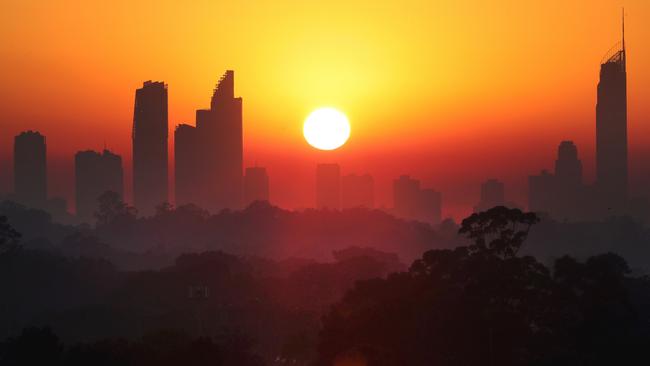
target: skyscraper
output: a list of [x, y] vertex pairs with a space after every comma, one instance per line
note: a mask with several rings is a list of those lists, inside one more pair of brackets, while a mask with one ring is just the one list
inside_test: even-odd
[[542, 170], [540, 174], [538, 175], [529, 176], [529, 193], [528, 200], [529, 198], [528, 209], [531, 211], [541, 213], [552, 213], [556, 207], [555, 204], [556, 181], [554, 175], [550, 173], [546, 170]]
[[234, 96], [234, 71], [228, 70], [221, 78], [214, 89], [209, 109], [196, 110], [196, 126], [179, 125], [175, 132], [176, 204], [192, 203], [214, 212], [224, 209], [240, 209], [243, 201], [243, 136], [242, 113], [242, 98]]
[[133, 144], [133, 166], [134, 202], [137, 209], [144, 215], [153, 215], [156, 206], [168, 200], [168, 97], [167, 86], [162, 82], [145, 81], [142, 88], [136, 90], [132, 136]]
[[600, 78], [597, 89], [596, 124], [596, 183], [601, 202], [610, 207], [620, 207], [626, 203], [628, 183], [627, 116], [626, 81], [626, 54], [623, 22], [623, 33], [622, 42], [610, 50], [601, 64], [600, 73]]
[[316, 174], [316, 208], [340, 209], [340, 166], [337, 164], [318, 164]]
[[32, 131], [27, 131], [21, 133], [14, 138], [14, 188], [17, 200], [21, 203], [31, 207], [42, 208], [45, 206], [47, 199], [47, 174], [46, 141], [45, 137], [38, 132]]
[[416, 215], [420, 192], [420, 181], [412, 178], [407, 175], [403, 175], [393, 182], [393, 196], [395, 213], [399, 216], [407, 218], [414, 218]]
[[481, 184], [480, 200], [478, 205], [474, 209], [475, 212], [485, 211], [497, 206], [505, 206], [505, 189], [504, 184], [500, 181], [496, 179], [489, 179]]
[[442, 194], [432, 189], [422, 189], [419, 180], [413, 179], [407, 175], [403, 175], [393, 181], [394, 213], [399, 216], [404, 218], [426, 222], [433, 224], [437, 224], [441, 222], [442, 202]]
[[571, 141], [562, 141], [558, 147], [554, 175], [545, 170], [539, 175], [529, 177], [529, 210], [548, 214], [559, 220], [573, 220], [593, 218], [595, 213], [593, 202], [593, 196], [590, 190], [582, 184], [582, 163], [579, 159], [577, 146]]
[[123, 174], [122, 161], [121, 157], [105, 149], [101, 154], [95, 151], [89, 150], [76, 153], [75, 158], [76, 209], [77, 217], [84, 221], [88, 222], [92, 221], [94, 214], [98, 207], [98, 199], [105, 191], [112, 191], [117, 193], [123, 198]]
[[221, 78], [214, 90], [209, 110], [196, 110], [196, 124], [199, 136], [199, 153], [203, 166], [200, 173], [200, 189], [202, 200], [200, 204], [204, 207], [214, 211], [219, 211], [224, 208], [237, 209], [242, 205], [243, 132], [242, 119], [242, 98], [234, 96], [234, 71], [228, 70]]
[[250, 167], [246, 169], [244, 179], [244, 206], [247, 206], [256, 201], [269, 201], [269, 178], [266, 169], [262, 167]]
[[201, 196], [198, 188], [200, 180], [201, 161], [198, 148], [199, 138], [197, 128], [186, 124], [181, 124], [176, 127], [174, 135], [175, 185], [175, 201], [177, 206], [192, 203], [196, 205], [201, 205]]
[[574, 189], [578, 187], [582, 184], [582, 163], [578, 158], [578, 151], [576, 145], [571, 141], [562, 141], [558, 148], [558, 157], [555, 163], [555, 175], [559, 185], [565, 187]]
[[372, 176], [368, 174], [361, 175], [352, 174], [341, 177], [341, 208], [357, 208], [361, 207], [370, 208], [374, 208], [374, 181]]

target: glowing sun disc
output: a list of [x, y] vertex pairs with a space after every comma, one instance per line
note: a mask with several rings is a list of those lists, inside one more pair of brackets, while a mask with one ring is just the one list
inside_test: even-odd
[[307, 142], [312, 146], [321, 150], [333, 150], [342, 146], [348, 139], [350, 135], [350, 124], [345, 114], [333, 108], [320, 108], [312, 112], [306, 119], [303, 126], [303, 134]]

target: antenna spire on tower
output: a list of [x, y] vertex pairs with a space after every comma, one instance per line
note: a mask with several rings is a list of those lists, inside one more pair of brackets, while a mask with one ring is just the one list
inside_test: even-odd
[[625, 17], [624, 6], [622, 9], [622, 46], [623, 52], [625, 49]]

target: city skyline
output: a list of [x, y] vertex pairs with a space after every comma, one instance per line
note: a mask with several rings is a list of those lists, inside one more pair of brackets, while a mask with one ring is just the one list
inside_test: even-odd
[[[293, 140], [286, 148], [291, 157], [285, 160], [279, 148], [271, 149], [271, 145], [283, 143], [282, 132], [265, 142], [254, 136], [266, 132], [265, 118], [260, 116], [260, 101], [245, 91], [251, 76], [239, 71], [238, 94], [249, 100], [244, 107], [244, 163], [242, 169], [257, 161], [267, 169], [274, 182], [274, 202], [288, 208], [307, 207], [313, 200], [312, 187], [314, 183], [313, 166], [322, 161], [336, 161], [342, 168], [342, 175], [357, 172], [367, 172], [374, 176], [377, 206], [391, 206], [391, 181], [402, 174], [411, 174], [445, 195], [445, 214], [458, 218], [471, 211], [479, 196], [479, 183], [489, 178], [497, 178], [505, 183], [508, 199], [522, 205], [527, 202], [527, 176], [543, 168], [551, 169], [557, 144], [564, 140], [573, 140], [578, 147], [584, 166], [584, 181], [590, 183], [595, 182], [595, 90], [598, 74], [598, 61], [609, 47], [620, 37], [620, 15], [612, 13], [611, 28], [603, 25], [602, 38], [591, 38], [586, 42], [595, 50], [588, 64], [581, 62], [582, 57], [564, 61], [576, 72], [589, 74], [592, 82], [580, 83], [579, 89], [588, 90], [581, 103], [570, 103], [573, 107], [592, 111], [590, 116], [568, 120], [571, 115], [558, 112], [540, 112], [528, 120], [523, 118], [519, 122], [535, 124], [535, 120], [543, 117], [548, 120], [563, 120], [568, 122], [560, 128], [554, 122], [545, 134], [509, 135], [518, 128], [513, 124], [506, 130], [493, 128], [488, 134], [490, 143], [480, 142], [476, 133], [486, 133], [482, 126], [464, 135], [453, 128], [443, 131], [411, 134], [413, 140], [412, 146], [403, 146], [400, 137], [390, 141], [381, 138], [369, 146], [367, 139], [375, 133], [367, 130], [367, 120], [360, 120], [354, 108], [341, 107], [350, 116], [355, 130], [349, 143], [338, 151], [325, 154], [313, 151], [301, 140]], [[640, 151], [639, 140], [644, 138], [642, 118], [639, 118], [640, 103], [634, 101], [644, 94], [634, 90], [645, 80], [638, 66], [644, 55], [644, 41], [640, 40], [639, 19], [644, 15], [642, 6], [632, 7], [626, 11], [634, 17], [627, 24], [628, 45], [632, 44], [632, 55], [628, 59], [630, 115], [630, 154], [631, 190], [634, 195], [645, 194], [648, 186], [644, 180], [648, 170], [640, 162], [648, 156]], [[48, 137], [48, 169], [51, 191], [49, 196], [65, 196], [72, 203], [70, 185], [70, 162], [61, 151], [61, 139], [54, 138], [51, 130], [38, 128], [36, 122], [33, 127], [25, 125], [13, 134], [29, 129], [37, 129]], [[133, 197], [130, 174], [132, 158], [129, 147], [119, 140], [111, 140], [107, 133], [109, 148], [123, 157], [125, 163], [126, 185], [126, 198], [132, 202]], [[172, 117], [175, 99], [185, 100], [184, 94], [174, 93], [175, 84], [165, 78], [155, 78], [166, 82], [170, 89], [170, 109], [169, 130], [184, 122], [191, 122], [193, 117], [181, 120]], [[504, 165], [505, 157], [519, 149], [525, 150], [528, 160], [511, 159]], [[488, 158], [480, 167], [472, 161], [472, 155], [478, 153]], [[391, 158], [378, 163], [383, 148], [391, 150]], [[172, 182], [172, 153], [174, 144], [169, 143], [170, 184]], [[495, 127], [490, 121], [499, 113], [485, 115], [485, 127]], [[1, 185], [3, 193], [11, 191], [11, 183], [9, 179]], [[420, 135], [427, 136], [435, 141], [444, 140], [442, 144], [428, 144]], [[511, 107], [504, 103], [495, 103], [491, 108], [505, 110]], [[293, 171], [300, 184], [288, 184]], [[80, 147], [76, 151], [101, 146], [94, 144]], [[301, 123], [306, 113], [300, 113], [295, 124]], [[564, 82], [560, 85], [572, 88], [576, 83]], [[414, 124], [423, 132], [429, 131], [419, 125], [414, 117]], [[75, 140], [71, 145], [89, 145]], [[433, 112], [431, 116], [436, 123], [440, 123]], [[212, 70], [212, 75], [218, 75], [220, 70]], [[576, 127], [586, 132], [576, 134]], [[495, 144], [504, 139], [510, 143]], [[554, 99], [550, 98], [547, 103], [552, 106]], [[205, 102], [196, 102], [193, 109]], [[128, 112], [130, 101], [124, 108]], [[11, 177], [10, 172], [1, 176]], [[404, 131], [397, 131], [398, 137]], [[621, 8], [611, 9], [618, 12]]]
[[[174, 195], [169, 193], [168, 116], [167, 83], [146, 81], [136, 90], [132, 131], [134, 158], [133, 170], [134, 184], [134, 205], [141, 215], [151, 216], [162, 203], [194, 204], [214, 212], [244, 208], [256, 200], [269, 200], [269, 178], [266, 168], [243, 167], [243, 134], [242, 97], [235, 97], [234, 70], [226, 70], [214, 89], [209, 109], [197, 109], [195, 125], [177, 124], [174, 133]], [[559, 144], [554, 175], [543, 169], [539, 175], [529, 177], [528, 210], [550, 214], [559, 219], [575, 220], [601, 218], [611, 213], [630, 213], [639, 207], [643, 213], [646, 206], [631, 203], [628, 190], [627, 88], [625, 36], [625, 16], [623, 12], [621, 42], [610, 49], [601, 63], [600, 80], [597, 87], [596, 122], [596, 180], [593, 185], [583, 185], [583, 165], [574, 142], [566, 139]], [[90, 150], [76, 152], [75, 157], [75, 213], [80, 220], [92, 222], [94, 200], [104, 191], [113, 191], [124, 199], [124, 182], [121, 157], [105, 149], [102, 154]], [[15, 199], [31, 207], [48, 208], [45, 135], [29, 130], [16, 135], [14, 144]], [[361, 207], [374, 208], [374, 178], [370, 175], [342, 174], [338, 163], [316, 165], [315, 207], [321, 209], [339, 209]], [[400, 217], [438, 224], [443, 219], [442, 194], [434, 189], [421, 189], [421, 182], [403, 173], [393, 184], [393, 206], [380, 206]], [[501, 205], [518, 207], [517, 203], [506, 200], [504, 184], [493, 178], [481, 183], [479, 205], [474, 207], [474, 212]]]

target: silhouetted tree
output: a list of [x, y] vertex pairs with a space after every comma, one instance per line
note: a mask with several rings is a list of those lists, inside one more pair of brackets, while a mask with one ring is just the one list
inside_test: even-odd
[[0, 255], [13, 250], [17, 248], [18, 244], [21, 234], [14, 229], [8, 222], [7, 216], [0, 216]]
[[511, 257], [517, 254], [528, 235], [530, 228], [540, 220], [535, 213], [525, 213], [518, 209], [513, 209], [502, 206], [497, 206], [486, 211], [475, 213], [463, 220], [458, 233], [465, 235], [474, 242], [468, 247], [471, 252], [483, 252], [503, 258]]
[[111, 191], [105, 191], [98, 199], [99, 208], [95, 213], [95, 216], [97, 220], [97, 226], [104, 226], [112, 224], [117, 224], [124, 222], [134, 221], [138, 212], [134, 207], [130, 206], [123, 201], [118, 193]]

